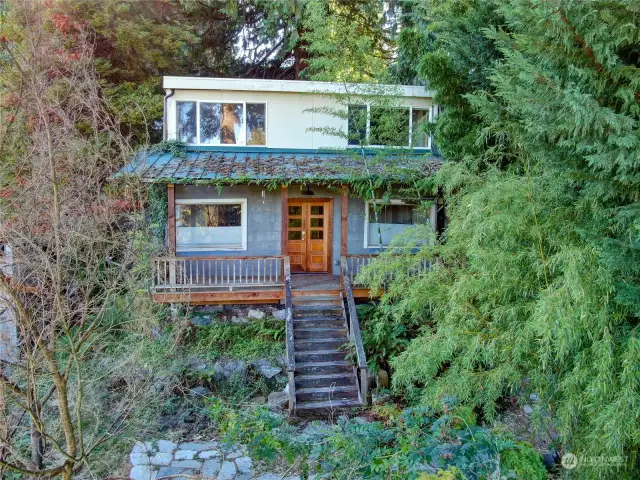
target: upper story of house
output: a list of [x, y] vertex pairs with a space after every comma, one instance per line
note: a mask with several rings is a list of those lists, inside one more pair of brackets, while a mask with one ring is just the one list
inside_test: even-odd
[[163, 81], [165, 92], [165, 139], [181, 141], [191, 146], [258, 147], [272, 149], [311, 149], [356, 147], [363, 145], [370, 147], [395, 146], [427, 151], [432, 147], [427, 125], [434, 117], [437, 110], [432, 93], [423, 87], [332, 83], [326, 82], [186, 77], [167, 76]]

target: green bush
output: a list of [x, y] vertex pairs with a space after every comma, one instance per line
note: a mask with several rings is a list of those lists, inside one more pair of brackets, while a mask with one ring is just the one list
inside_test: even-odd
[[458, 416], [445, 414], [437, 418], [433, 410], [423, 407], [405, 409], [396, 416], [388, 417], [386, 422], [364, 422], [360, 419], [339, 418], [337, 424], [312, 423], [303, 428], [290, 426], [282, 417], [263, 408], [235, 410], [217, 400], [211, 403], [210, 411], [213, 422], [221, 430], [222, 438], [231, 443], [245, 443], [254, 457], [260, 460], [273, 461], [284, 458], [305, 473], [314, 474], [319, 478], [360, 479], [411, 479], [498, 478], [506, 472], [500, 461], [502, 452], [511, 452], [516, 444], [493, 435], [489, 430], [468, 423], [461, 427]]
[[501, 454], [502, 471], [507, 473], [511, 472], [515, 473], [515, 478], [523, 480], [545, 480], [547, 477], [547, 472], [540, 456], [533, 446], [525, 442], [517, 442], [512, 449], [504, 450]]
[[274, 319], [255, 320], [248, 324], [242, 325], [216, 322], [212, 325], [195, 328], [192, 339], [188, 339], [193, 344], [193, 351], [204, 358], [213, 359], [224, 356], [251, 361], [260, 358], [268, 358], [273, 359], [283, 354], [284, 350], [285, 328], [285, 323]]

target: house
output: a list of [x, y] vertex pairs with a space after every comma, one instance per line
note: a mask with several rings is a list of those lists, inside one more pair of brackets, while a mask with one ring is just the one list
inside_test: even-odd
[[[358, 372], [367, 373], [353, 299], [373, 294], [353, 282], [356, 275], [396, 235], [415, 224], [429, 222], [436, 229], [443, 223], [442, 205], [434, 198], [428, 203], [402, 198], [381, 199], [385, 185], [399, 185], [435, 172], [442, 162], [431, 154], [431, 138], [425, 127], [438, 111], [430, 92], [418, 86], [377, 86], [318, 82], [180, 77], [165, 77], [164, 133], [168, 148], [141, 152], [125, 171], [167, 189], [167, 254], [153, 261], [153, 297], [158, 303], [188, 302], [192, 304], [263, 303], [285, 302], [287, 310], [287, 343], [290, 375], [299, 374], [309, 385], [290, 380], [291, 410], [299, 410], [305, 401], [311, 411], [326, 399], [323, 381], [342, 381], [345, 353], [335, 350], [350, 337], [358, 346]], [[359, 389], [355, 394], [360, 403], [366, 402], [366, 379], [356, 374]], [[354, 401], [351, 383], [344, 383], [341, 400]], [[306, 367], [295, 368], [296, 359]]]

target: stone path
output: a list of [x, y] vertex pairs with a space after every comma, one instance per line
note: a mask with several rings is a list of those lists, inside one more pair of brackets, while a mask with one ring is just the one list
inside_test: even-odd
[[272, 473], [254, 473], [252, 460], [246, 453], [246, 448], [242, 447], [227, 450], [216, 441], [176, 443], [165, 440], [160, 440], [156, 442], [137, 442], [134, 446], [130, 455], [132, 467], [130, 474], [130, 480], [159, 480], [163, 479], [180, 480], [206, 479], [221, 480], [300, 480], [300, 476], [284, 476]]

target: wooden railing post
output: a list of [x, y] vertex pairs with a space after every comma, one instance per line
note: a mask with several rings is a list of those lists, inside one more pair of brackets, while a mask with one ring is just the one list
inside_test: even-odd
[[368, 369], [356, 307], [353, 295], [351, 274], [349, 265], [345, 256], [341, 256], [341, 267], [343, 272], [345, 300], [346, 304], [345, 309], [348, 313], [348, 320], [349, 338], [355, 344], [357, 367], [359, 373], [358, 379], [360, 395], [363, 406], [368, 406], [368, 382], [367, 373]]
[[295, 414], [296, 405], [295, 388], [295, 362], [294, 339], [292, 300], [290, 259], [289, 256], [284, 256], [283, 261], [286, 317], [285, 316], [286, 326], [286, 352], [289, 392], [289, 413]]

